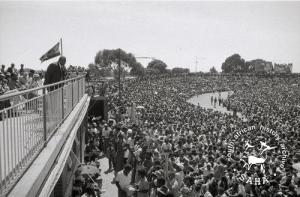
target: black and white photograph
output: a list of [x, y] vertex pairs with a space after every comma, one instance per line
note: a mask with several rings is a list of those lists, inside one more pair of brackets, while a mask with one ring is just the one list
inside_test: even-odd
[[0, 1], [0, 197], [295, 197], [300, 196], [300, 1], [190, 1], [161, 0], [153, 1], [48, 0]]

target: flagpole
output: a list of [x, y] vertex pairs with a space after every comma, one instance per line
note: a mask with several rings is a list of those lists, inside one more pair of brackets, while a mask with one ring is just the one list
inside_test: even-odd
[[61, 56], [63, 56], [63, 51], [62, 42], [62, 38], [60, 38], [61, 50]]

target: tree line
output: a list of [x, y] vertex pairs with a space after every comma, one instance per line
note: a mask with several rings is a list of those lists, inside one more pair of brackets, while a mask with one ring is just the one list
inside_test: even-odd
[[[252, 72], [259, 73], [272, 73], [274, 70], [276, 73], [276, 66], [289, 67], [293, 66], [290, 62], [290, 64], [278, 64], [274, 63], [274, 67], [272, 62], [261, 59], [257, 59], [246, 61], [238, 54], [234, 54], [225, 59], [225, 60], [222, 65], [222, 72], [225, 73], [254, 73]], [[291, 68], [290, 68], [285, 72], [287, 73], [291, 73]]]
[[143, 76], [147, 74], [165, 74], [176, 73], [174, 74], [181, 73], [190, 73], [189, 69], [187, 68], [176, 67], [172, 69], [168, 69], [166, 63], [161, 60], [157, 59], [152, 59], [148, 64], [146, 68], [143, 67], [141, 63], [138, 62], [136, 57], [131, 53], [129, 53], [121, 49], [105, 49], [98, 51], [94, 59], [94, 63], [90, 63], [87, 68], [94, 74], [100, 76], [116, 76], [120, 74], [123, 76], [127, 75], [136, 76]]
[[[169, 69], [167, 64], [161, 60], [153, 58], [148, 64], [145, 69], [140, 62], [138, 62], [136, 57], [131, 53], [129, 53], [121, 49], [104, 49], [99, 51], [98, 51], [94, 59], [94, 63], [90, 63], [88, 67], [90, 71], [96, 75], [105, 77], [106, 76], [117, 76], [120, 74], [123, 76], [129, 75], [134, 76], [141, 76], [155, 74], [173, 74], [188, 73], [191, 71], [187, 68], [177, 67]], [[257, 69], [257, 65], [261, 67], [263, 72], [265, 67], [270, 67], [269, 69], [273, 69], [272, 63], [261, 59], [257, 59], [249, 61], [245, 61], [239, 54], [233, 54], [225, 59], [221, 67], [223, 73], [244, 73], [253, 72]], [[211, 67], [209, 73], [218, 73], [215, 67]]]

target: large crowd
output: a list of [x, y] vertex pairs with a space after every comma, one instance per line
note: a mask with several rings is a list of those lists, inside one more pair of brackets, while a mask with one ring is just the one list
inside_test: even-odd
[[[267, 197], [276, 196], [300, 196], [300, 173], [291, 166], [300, 161], [300, 133], [300, 79], [298, 75], [282, 76], [269, 76], [265, 77], [220, 75], [210, 76], [184, 76], [140, 78], [124, 81], [120, 93], [117, 83], [109, 83], [105, 86], [109, 102], [109, 120], [105, 121], [100, 118], [91, 118], [88, 131], [91, 137], [87, 146], [89, 161], [99, 157], [97, 153], [91, 154], [92, 150], [104, 153], [109, 162], [108, 172], [113, 170], [116, 174], [113, 182], [117, 186], [119, 196], [157, 196], [194, 197], [257, 196]], [[204, 108], [185, 102], [190, 98], [196, 95], [221, 91], [234, 91], [228, 98], [221, 102], [226, 107], [240, 112], [244, 118]], [[250, 169], [245, 168], [245, 144], [259, 146], [259, 142], [268, 144], [272, 151], [266, 151], [262, 156], [266, 158], [264, 168], [254, 165]], [[228, 145], [236, 131], [245, 129], [252, 126], [270, 128], [277, 132], [280, 138], [276, 141], [269, 134], [259, 130], [246, 133], [234, 146], [234, 154], [228, 159]], [[282, 151], [276, 143], [284, 144], [288, 154], [282, 156]], [[251, 153], [256, 153], [256, 148]]]
[[[112, 81], [95, 84], [101, 95], [108, 97], [109, 105], [109, 117], [107, 121], [100, 117], [89, 117], [85, 162], [89, 164], [98, 165], [97, 161], [103, 155], [108, 158], [109, 168], [105, 173], [114, 172], [115, 177], [112, 183], [116, 184], [119, 196], [129, 197], [134, 196], [141, 197], [152, 196], [199, 197], [254, 196], [269, 197], [300, 196], [300, 172], [293, 168], [293, 164], [300, 162], [300, 75], [279, 76], [199, 75], [178, 75], [128, 79], [123, 81], [120, 92], [118, 84]], [[13, 90], [22, 90], [37, 87], [43, 85], [43, 73], [32, 70], [25, 72], [23, 65], [19, 71], [12, 65], [7, 70], [2, 66], [0, 74], [0, 95]], [[193, 96], [212, 92], [216, 94], [223, 91], [232, 91], [228, 98], [220, 100], [223, 106], [241, 113], [242, 117], [204, 108], [187, 102]], [[272, 148], [261, 156], [265, 159], [263, 168], [256, 165], [245, 168], [245, 154], [249, 147], [259, 147], [259, 143], [267, 145]], [[79, 190], [75, 192], [73, 196], [80, 196], [83, 192], [93, 196], [95, 187], [100, 195], [101, 186], [97, 187], [92, 186], [100, 179], [100, 174], [96, 173], [93, 177], [87, 177], [85, 182], [79, 178], [75, 182]], [[229, 158], [229, 143], [235, 136], [236, 132], [254, 126], [258, 128], [262, 126], [274, 130], [280, 135], [276, 141], [268, 133], [258, 130], [245, 133], [238, 143], [234, 144], [234, 150]], [[77, 75], [85, 69], [71, 67], [68, 72], [70, 77]], [[283, 144], [288, 153], [283, 156], [281, 147], [277, 144]], [[6, 102], [1, 102], [1, 109], [9, 106]], [[249, 154], [257, 153], [257, 149], [253, 148]]]

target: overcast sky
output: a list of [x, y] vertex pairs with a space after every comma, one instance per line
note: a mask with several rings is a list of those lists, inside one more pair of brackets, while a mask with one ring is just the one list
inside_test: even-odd
[[[196, 57], [198, 57], [198, 71], [208, 71], [210, 67], [214, 66], [220, 71], [225, 58], [235, 53], [239, 53], [245, 60], [259, 58], [278, 63], [293, 63], [293, 72], [300, 72], [300, 2], [166, 2], [38, 2], [0, 2], [0, 64], [10, 65], [13, 61], [18, 67], [22, 62], [27, 67], [38, 69], [46, 69], [48, 64], [57, 59], [50, 60], [41, 64], [39, 58], [62, 38], [63, 42], [63, 52], [67, 59], [67, 65], [87, 65], [94, 60], [95, 54], [100, 50], [121, 48], [138, 56], [154, 57], [167, 63], [169, 68], [178, 67], [186, 67], [195, 72], [196, 66]], [[145, 66], [151, 60], [147, 59], [138, 59]]]

